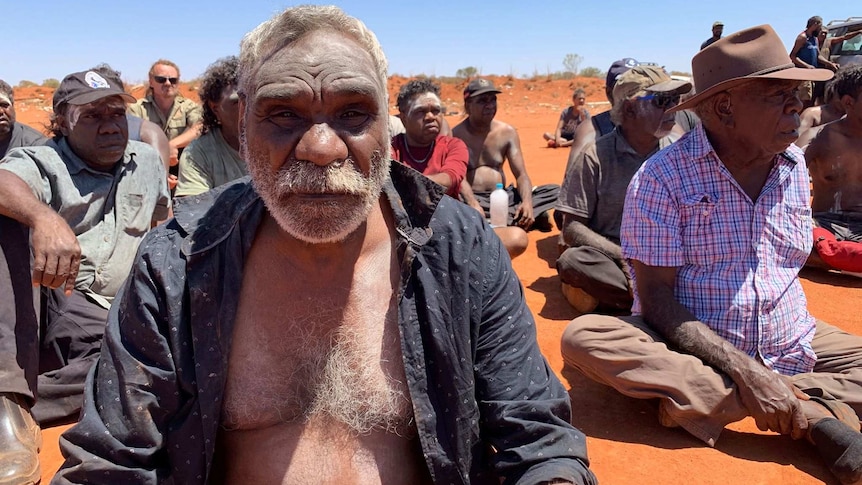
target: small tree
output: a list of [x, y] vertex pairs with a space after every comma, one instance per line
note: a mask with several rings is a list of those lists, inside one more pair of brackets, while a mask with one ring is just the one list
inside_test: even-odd
[[59, 87], [60, 83], [60, 81], [54, 78], [50, 78], [43, 80], [42, 85], [44, 87], [52, 88], [55, 89]]
[[580, 73], [581, 76], [586, 77], [590, 77], [599, 78], [604, 77], [603, 71], [596, 67], [585, 67]]
[[468, 66], [457, 70], [456, 73], [456, 77], [463, 78], [471, 78], [477, 74], [477, 68], [472, 66]]
[[562, 62], [566, 72], [570, 72], [574, 75], [577, 75], [579, 66], [583, 59], [582, 56], [572, 53], [568, 53], [564, 58]]
[[37, 84], [31, 81], [27, 80], [23, 80], [21, 81], [20, 81], [17, 87], [22, 88], [33, 87], [37, 86]]

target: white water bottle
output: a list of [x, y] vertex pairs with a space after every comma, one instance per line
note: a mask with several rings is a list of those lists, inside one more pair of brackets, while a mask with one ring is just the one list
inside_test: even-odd
[[508, 194], [504, 188], [502, 183], [497, 183], [495, 190], [490, 193], [490, 223], [492, 227], [506, 227], [507, 225], [509, 199]]

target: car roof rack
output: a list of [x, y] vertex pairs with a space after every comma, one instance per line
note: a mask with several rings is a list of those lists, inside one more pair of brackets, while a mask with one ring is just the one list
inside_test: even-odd
[[856, 21], [858, 20], [862, 20], [862, 17], [858, 16], [853, 16], [855, 17], [848, 17], [847, 19], [843, 20], [832, 20], [825, 26], [828, 27], [834, 24], [838, 24]]

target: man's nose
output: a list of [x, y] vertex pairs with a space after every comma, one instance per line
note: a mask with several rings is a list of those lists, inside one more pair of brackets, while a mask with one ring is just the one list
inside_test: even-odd
[[345, 160], [348, 156], [348, 149], [345, 143], [331, 127], [325, 123], [319, 123], [311, 126], [301, 137], [295, 151], [296, 158], [300, 160], [306, 160], [321, 166], [327, 165], [337, 160]]
[[791, 113], [801, 113], [803, 109], [803, 103], [799, 97], [798, 93], [794, 93], [788, 100], [785, 107], [786, 112]]
[[121, 124], [126, 122], [126, 118], [118, 119], [110, 118], [105, 120], [100, 124], [99, 129], [100, 133], [105, 134], [112, 134], [121, 132]]

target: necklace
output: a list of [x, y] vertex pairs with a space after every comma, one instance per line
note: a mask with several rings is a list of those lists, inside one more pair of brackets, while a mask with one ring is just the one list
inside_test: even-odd
[[421, 160], [414, 157], [410, 151], [409, 145], [407, 141], [406, 135], [402, 135], [405, 149], [404, 151], [413, 162], [417, 164], [423, 164], [427, 162], [433, 152], [436, 142], [436, 138], [429, 147], [426, 155]]

